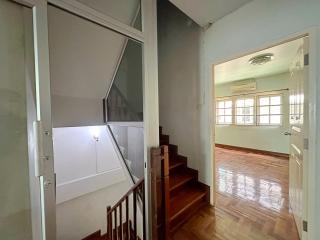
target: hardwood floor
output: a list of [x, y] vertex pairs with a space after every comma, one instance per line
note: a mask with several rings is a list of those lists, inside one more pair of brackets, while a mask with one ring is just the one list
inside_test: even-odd
[[202, 208], [179, 229], [173, 234], [172, 239], [177, 240], [210, 240], [297, 240], [299, 239], [296, 227], [292, 216], [289, 209], [288, 196], [288, 160], [275, 157], [245, 152], [216, 148], [216, 207], [206, 206]]

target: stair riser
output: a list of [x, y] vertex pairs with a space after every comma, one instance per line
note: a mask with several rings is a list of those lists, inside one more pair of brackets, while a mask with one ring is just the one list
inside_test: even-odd
[[160, 135], [159, 139], [160, 141], [160, 145], [169, 145], [170, 139], [169, 135]]
[[175, 197], [178, 192], [186, 188], [188, 188], [193, 185], [197, 182], [196, 175], [195, 177], [189, 180], [182, 185], [179, 186], [171, 190], [170, 191], [170, 197]]
[[187, 167], [187, 158], [179, 155], [177, 155], [177, 158], [182, 162], [184, 163], [180, 165], [170, 169], [170, 175], [171, 175], [177, 172], [182, 170], [183, 169]]
[[177, 157], [178, 153], [178, 146], [176, 145], [169, 144], [169, 159], [175, 159]]
[[177, 217], [170, 221], [170, 232], [173, 232], [182, 225], [196, 212], [203, 206], [209, 203], [206, 202], [206, 196], [202, 197], [202, 198], [195, 202], [189, 207], [180, 214]]

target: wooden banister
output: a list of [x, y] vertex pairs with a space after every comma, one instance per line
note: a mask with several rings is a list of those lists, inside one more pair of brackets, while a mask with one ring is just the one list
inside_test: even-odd
[[[144, 179], [140, 179], [113, 207], [107, 206], [107, 240], [137, 240], [141, 238], [138, 236], [137, 227], [137, 205], [139, 201], [139, 197], [141, 198], [143, 219], [143, 227], [145, 224], [145, 210], [144, 187]], [[130, 203], [129, 205], [130, 196], [132, 196], [133, 222], [132, 226], [129, 213], [129, 209]], [[123, 223], [123, 212], [122, 207], [125, 206], [125, 220]], [[145, 228], [143, 228], [143, 238], [145, 235]]]

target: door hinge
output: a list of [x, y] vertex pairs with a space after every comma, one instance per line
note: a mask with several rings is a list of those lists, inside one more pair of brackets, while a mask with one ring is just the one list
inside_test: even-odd
[[305, 137], [303, 142], [304, 146], [304, 149], [307, 150], [309, 149], [309, 140], [306, 138]]
[[304, 66], [309, 66], [309, 54], [305, 54], [304, 57]]
[[49, 155], [45, 153], [44, 148], [44, 141], [46, 137], [50, 136], [50, 132], [43, 129], [42, 122], [40, 121], [35, 121], [34, 124], [34, 129], [36, 141], [35, 152], [35, 175], [36, 177], [43, 176], [44, 174], [45, 161], [51, 160], [50, 159]]
[[303, 222], [303, 231], [307, 232], [308, 230], [308, 222], [304, 220], [303, 220], [302, 224]]

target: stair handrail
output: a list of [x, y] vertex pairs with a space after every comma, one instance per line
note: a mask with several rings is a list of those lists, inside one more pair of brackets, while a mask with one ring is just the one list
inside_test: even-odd
[[[139, 201], [138, 196], [141, 196], [142, 207], [143, 229], [143, 239], [145, 236], [145, 201], [144, 196], [145, 198], [144, 183], [144, 178], [141, 178], [135, 185], [129, 189], [127, 193], [123, 195], [117, 203], [113, 207], [109, 206], [107, 208], [107, 234], [108, 240], [117, 240], [119, 239], [132, 240], [140, 239], [137, 234], [137, 205]], [[131, 226], [131, 221], [129, 215], [129, 198], [132, 193], [133, 197], [133, 226]], [[125, 223], [122, 222], [123, 217], [122, 216], [122, 207], [125, 202]], [[117, 209], [119, 209], [119, 225], [117, 224], [118, 216]], [[115, 227], [113, 229], [113, 222]]]

